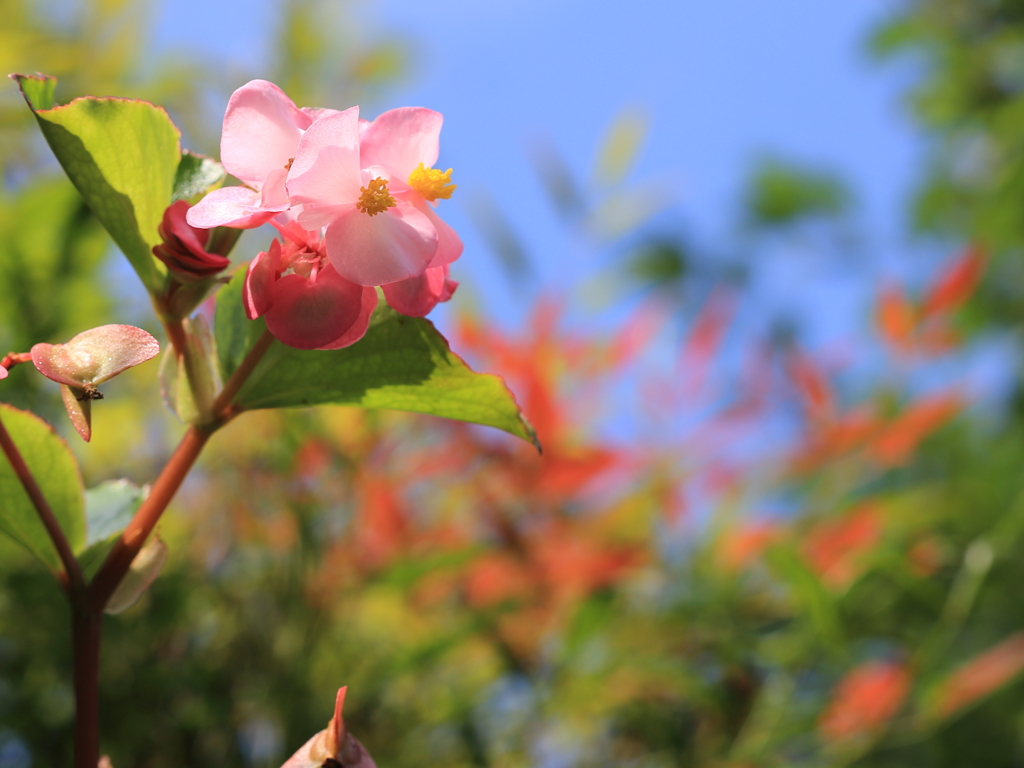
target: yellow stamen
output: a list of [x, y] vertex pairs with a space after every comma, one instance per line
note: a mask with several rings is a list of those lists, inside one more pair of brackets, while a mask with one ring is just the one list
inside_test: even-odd
[[407, 183], [425, 199], [429, 201], [434, 201], [439, 198], [449, 199], [457, 186], [451, 183], [452, 168], [443, 172], [438, 169], [430, 168], [425, 168], [421, 162], [416, 169], [411, 173]]
[[361, 195], [356, 204], [356, 209], [372, 217], [396, 205], [396, 201], [389, 193], [386, 180], [380, 177], [371, 180], [368, 185], [360, 188]]

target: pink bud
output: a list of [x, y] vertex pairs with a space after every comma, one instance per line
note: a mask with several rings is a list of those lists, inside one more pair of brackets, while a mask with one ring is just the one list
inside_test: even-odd
[[229, 266], [230, 260], [224, 256], [208, 252], [206, 248], [209, 243], [210, 230], [191, 226], [186, 222], [186, 215], [190, 207], [186, 201], [180, 199], [166, 209], [158, 231], [164, 242], [154, 247], [153, 252], [182, 283], [190, 283], [211, 278]]
[[281, 768], [376, 768], [374, 761], [362, 744], [346, 730], [342, 713], [343, 706], [348, 686], [339, 689], [336, 698], [335, 712], [326, 729], [316, 734], [299, 749]]

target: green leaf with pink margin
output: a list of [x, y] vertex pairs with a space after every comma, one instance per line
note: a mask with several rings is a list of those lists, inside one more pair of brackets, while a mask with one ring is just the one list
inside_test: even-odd
[[[0, 403], [0, 418], [26, 464], [38, 483], [72, 550], [78, 551], [85, 545], [86, 533], [82, 481], [77, 462], [67, 445], [48, 424], [32, 414]], [[61, 570], [61, 560], [52, 542], [19, 478], [5, 457], [0, 457], [0, 529], [55, 571]]]
[[17, 81], [29, 107], [33, 110], [44, 136], [65, 171], [95, 215], [124, 253], [148, 289], [153, 292], [160, 288], [163, 279], [151, 254], [152, 247], [160, 242], [157, 228], [171, 199], [181, 158], [180, 133], [163, 109], [147, 102], [117, 98], [82, 97], [62, 106], [54, 106], [55, 77], [15, 75], [10, 77]]
[[[428, 320], [400, 315], [381, 301], [373, 316], [366, 336], [354, 345], [340, 350], [298, 350], [275, 341], [233, 401], [244, 410], [316, 405], [328, 403], [423, 413], [498, 428], [539, 446], [535, 432], [522, 413], [511, 391], [498, 376], [473, 372], [450, 348], [447, 341]], [[265, 328], [262, 320], [248, 321], [242, 303], [243, 267], [217, 295], [215, 334], [224, 380], [228, 378]]]
[[59, 383], [78, 388], [94, 388], [129, 368], [153, 358], [159, 353], [159, 345], [155, 338], [147, 332], [134, 326], [113, 324], [85, 330], [63, 344], [37, 343], [31, 349], [32, 363], [45, 376]]
[[38, 343], [31, 348], [32, 361], [38, 371], [48, 378], [60, 384], [63, 402], [74, 427], [87, 443], [91, 438], [91, 400], [103, 398], [96, 387], [127, 369], [153, 358], [159, 353], [159, 342], [144, 330], [129, 325], [105, 325], [82, 332], [63, 344]]

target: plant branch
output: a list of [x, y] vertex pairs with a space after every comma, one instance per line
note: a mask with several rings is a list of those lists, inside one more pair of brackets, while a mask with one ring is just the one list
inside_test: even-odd
[[75, 732], [75, 768], [96, 768], [99, 758], [98, 700], [99, 696], [99, 668], [102, 624], [102, 611], [96, 611], [83, 604], [75, 604], [72, 613], [73, 671], [76, 707]]
[[88, 603], [101, 612], [127, 572], [131, 564], [197, 459], [213, 430], [192, 424], [187, 431], [154, 483], [150, 492], [92, 580], [88, 587]]
[[257, 365], [275, 340], [274, 336], [266, 329], [238, 367], [229, 378], [213, 405], [213, 413], [216, 418], [223, 420], [230, 418], [232, 401]]
[[65, 570], [58, 577], [70, 596], [83, 594], [86, 587], [83, 574], [60, 525], [20, 452], [0, 420], [0, 445], [36, 510], [56, 549]]
[[31, 352], [21, 353], [10, 352], [0, 360], [0, 365], [8, 370], [14, 366], [23, 363], [31, 362]]

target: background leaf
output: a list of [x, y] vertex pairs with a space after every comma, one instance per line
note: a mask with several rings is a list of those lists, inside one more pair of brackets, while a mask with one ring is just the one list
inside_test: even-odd
[[163, 109], [146, 102], [124, 99], [83, 97], [63, 106], [40, 108], [32, 99], [36, 97], [49, 105], [55, 78], [18, 77], [17, 79], [50, 147], [81, 195], [127, 257], [147, 288], [154, 290], [159, 287], [160, 277], [151, 254], [151, 248], [160, 242], [157, 228], [171, 199], [181, 155], [178, 130]]
[[[30, 413], [0, 403], [0, 417], [23, 458], [39, 484], [73, 551], [80, 549], [85, 541], [85, 524], [82, 482], [77, 462], [67, 445], [47, 423]], [[54, 570], [61, 570], [60, 559], [31, 501], [9, 462], [4, 458], [0, 463], [0, 529], [25, 547]]]

